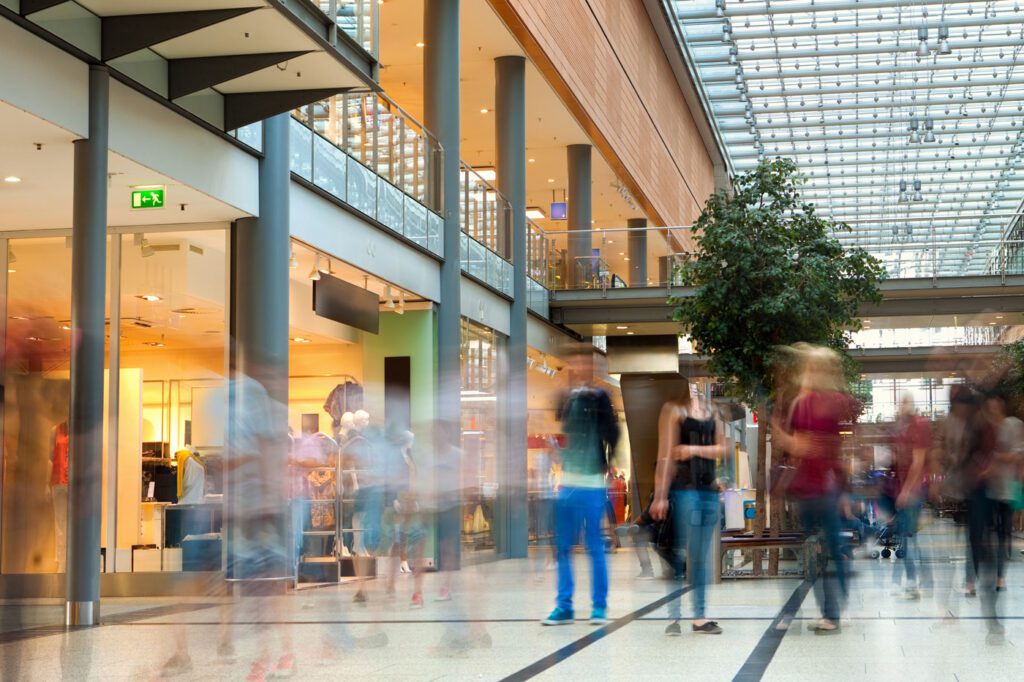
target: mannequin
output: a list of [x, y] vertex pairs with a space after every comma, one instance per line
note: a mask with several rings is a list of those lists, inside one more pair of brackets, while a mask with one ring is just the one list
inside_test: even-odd
[[55, 541], [55, 557], [58, 573], [64, 573], [66, 569], [66, 536], [68, 515], [67, 511], [68, 497], [69, 441], [68, 425], [66, 421], [62, 421], [51, 429], [49, 455], [51, 466], [50, 484], [54, 515]]
[[370, 552], [366, 549], [364, 541], [365, 528], [363, 522], [365, 515], [364, 509], [365, 501], [361, 499], [358, 478], [358, 464], [365, 459], [367, 453], [360, 451], [366, 448], [366, 442], [362, 435], [363, 431], [370, 425], [370, 416], [368, 412], [360, 409], [353, 413], [353, 424], [342, 456], [353, 462], [350, 479], [355, 500], [354, 511], [352, 516], [353, 542], [352, 553], [357, 556], [370, 556]]
[[177, 472], [177, 490], [178, 504], [199, 504], [203, 502], [205, 497], [205, 485], [206, 471], [205, 464], [197, 450], [190, 445], [174, 454], [178, 463]]

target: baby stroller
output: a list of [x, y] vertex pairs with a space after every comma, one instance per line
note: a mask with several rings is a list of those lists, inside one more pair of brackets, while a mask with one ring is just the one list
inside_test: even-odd
[[896, 529], [895, 521], [890, 521], [889, 523], [881, 527], [877, 533], [875, 546], [870, 550], [870, 557], [875, 560], [880, 556], [885, 559], [890, 558], [893, 554], [900, 559], [904, 558], [906, 554], [906, 539]]

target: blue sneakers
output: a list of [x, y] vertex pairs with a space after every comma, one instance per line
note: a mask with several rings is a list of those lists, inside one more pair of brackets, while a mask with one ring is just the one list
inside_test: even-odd
[[575, 620], [573, 612], [559, 607], [556, 607], [547, 617], [541, 621], [542, 624], [548, 626], [573, 624]]
[[592, 625], [603, 625], [609, 623], [606, 613], [606, 609], [595, 607], [592, 612], [589, 622]]

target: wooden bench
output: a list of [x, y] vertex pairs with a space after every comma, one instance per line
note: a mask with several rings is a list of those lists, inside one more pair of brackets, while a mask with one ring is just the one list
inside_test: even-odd
[[731, 551], [769, 550], [774, 549], [782, 550], [789, 549], [793, 550], [797, 555], [800, 566], [799, 574], [795, 575], [791, 572], [787, 572], [783, 577], [807, 577], [809, 568], [813, 572], [813, 554], [811, 550], [811, 540], [804, 533], [783, 533], [776, 537], [764, 536], [755, 536], [749, 533], [723, 536], [720, 541], [719, 561], [721, 578], [759, 577], [781, 577], [763, 574], [755, 576], [753, 570], [740, 572], [733, 569], [726, 569], [726, 554]]

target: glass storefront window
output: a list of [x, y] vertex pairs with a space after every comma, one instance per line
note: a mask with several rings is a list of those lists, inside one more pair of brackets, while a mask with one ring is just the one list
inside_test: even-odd
[[[2, 573], [51, 573], [64, 571], [66, 557], [68, 444], [67, 425], [70, 404], [71, 310], [71, 252], [69, 236], [2, 240], [8, 255], [5, 296], [0, 296], [6, 308], [4, 312], [3, 395], [3, 458]], [[104, 433], [109, 412], [104, 408]], [[107, 499], [106, 476], [104, 480], [104, 503]]]

